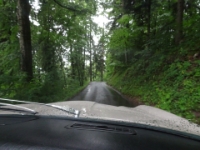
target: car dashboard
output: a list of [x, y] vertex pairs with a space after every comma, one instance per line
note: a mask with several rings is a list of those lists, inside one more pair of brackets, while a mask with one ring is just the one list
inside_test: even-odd
[[149, 129], [138, 125], [117, 122], [105, 121], [86, 119], [72, 118], [68, 117], [50, 116], [42, 116], [32, 115], [28, 116], [24, 115], [0, 115], [0, 149], [68, 149], [111, 149], [115, 150], [130, 149], [163, 149], [177, 149], [183, 150], [187, 149], [198, 150], [200, 149], [200, 137], [190, 138], [187, 136], [169, 133], [164, 130]]

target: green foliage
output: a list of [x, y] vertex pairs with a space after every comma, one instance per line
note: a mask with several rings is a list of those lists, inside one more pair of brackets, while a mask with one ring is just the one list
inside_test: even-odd
[[8, 1], [4, 1], [0, 1], [0, 9], [2, 13], [0, 15], [1, 20], [0, 27], [0, 97], [12, 98], [24, 100], [43, 102], [52, 102], [64, 100], [71, 97], [84, 87], [85, 87], [88, 82], [88, 67], [86, 62], [89, 58], [85, 55], [89, 50], [89, 43], [93, 43], [93, 39], [88, 38], [89, 32], [96, 32], [97, 26], [94, 22], [91, 21], [91, 15], [96, 13], [96, 1], [84, 1], [76, 0], [72, 2], [67, 2], [63, 0], [55, 1], [50, 0], [40, 1], [38, 10], [34, 8], [33, 1], [30, 1], [30, 5], [32, 6], [30, 15], [31, 27], [31, 36], [33, 64], [33, 78], [29, 83], [25, 80], [27, 75], [21, 71], [21, 58], [27, 56], [22, 56], [20, 50], [18, 20], [16, 14], [17, 10], [16, 6], [18, 1], [12, 0]]
[[199, 122], [195, 117], [193, 112], [197, 111], [198, 112], [200, 108], [200, 85], [197, 74], [198, 75], [200, 71], [199, 67], [193, 67], [195, 66], [199, 66], [199, 61], [192, 63], [188, 61], [182, 61], [178, 60], [169, 65], [165, 66], [165, 70], [156, 75], [151, 73], [147, 73], [146, 77], [151, 76], [150, 78], [145, 78], [145, 76], [138, 75], [137, 71], [135, 71], [134, 67], [128, 69], [124, 72], [121, 71], [117, 73], [108, 80], [108, 83], [120, 90], [123, 93], [127, 95], [132, 96], [140, 97], [141, 100], [148, 105], [153, 105], [160, 108], [171, 112], [175, 114], [179, 115], [195, 122]]
[[[200, 75], [199, 62], [199, 40], [200, 31], [199, 24], [200, 19], [198, 14], [199, 10], [195, 9], [199, 6], [199, 1], [185, 2], [184, 5], [184, 10], [177, 9], [178, 1], [137, 1], [137, 2], [130, 0], [134, 5], [130, 7], [127, 6], [118, 7], [114, 5], [113, 11], [110, 12], [110, 16], [116, 19], [112, 23], [111, 29], [109, 33], [109, 40], [107, 45], [108, 51], [107, 50], [106, 71], [107, 69], [106, 76], [108, 83], [117, 88], [123, 93], [132, 96], [140, 97], [145, 104], [153, 105], [181, 116], [196, 122], [200, 121], [195, 116], [195, 112], [200, 112], [200, 89], [200, 82], [198, 79]], [[183, 13], [183, 22], [178, 18], [180, 13]], [[124, 7], [128, 7], [125, 11]], [[176, 36], [178, 32], [180, 36]], [[123, 4], [128, 2], [124, 1]], [[116, 3], [119, 1], [113, 1]], [[177, 37], [179, 38], [177, 43]]]

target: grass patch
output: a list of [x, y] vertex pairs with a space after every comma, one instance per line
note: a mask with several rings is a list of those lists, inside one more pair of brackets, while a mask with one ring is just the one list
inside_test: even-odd
[[74, 96], [80, 92], [85, 88], [87, 87], [90, 82], [91, 81], [86, 81], [88, 82], [84, 82], [86, 83], [82, 86], [77, 88], [72, 91], [70, 91], [68, 95], [65, 97], [64, 101], [69, 100], [74, 97]]
[[163, 71], [156, 74], [146, 72], [142, 75], [138, 74], [137, 70], [135, 70], [133, 66], [125, 71], [118, 72], [113, 75], [107, 79], [108, 84], [114, 87], [124, 94], [129, 95], [135, 97], [140, 97], [141, 101], [147, 105], [154, 105], [154, 106], [172, 113], [185, 118], [196, 123], [200, 123], [200, 120], [197, 114], [199, 114], [200, 110], [200, 83], [199, 79], [200, 73], [200, 61], [191, 62], [178, 60], [167, 66], [165, 66]]

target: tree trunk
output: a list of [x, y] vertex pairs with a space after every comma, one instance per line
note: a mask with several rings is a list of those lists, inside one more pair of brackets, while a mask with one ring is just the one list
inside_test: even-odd
[[89, 42], [90, 46], [89, 44], [90, 48], [89, 46], [90, 52], [89, 50], [90, 54], [90, 66], [89, 71], [90, 79], [90, 83], [92, 80], [92, 50], [91, 43], [92, 45], [91, 41], [92, 43], [91, 30], [91, 17], [90, 19], [90, 44]]
[[79, 80], [79, 85], [82, 86], [83, 86], [84, 82], [84, 72], [83, 65], [84, 63], [82, 55], [83, 51], [83, 48], [79, 48], [78, 50], [78, 54], [79, 54], [77, 57], [77, 69]]
[[183, 16], [184, 4], [184, 0], [178, 0], [177, 5], [177, 9], [176, 24], [176, 32], [175, 41], [176, 45], [178, 45], [182, 39], [183, 35]]
[[85, 80], [85, 46], [83, 49], [83, 65], [82, 63], [83, 71], [83, 84]]
[[[100, 74], [101, 74], [101, 81], [103, 81], [103, 72], [104, 72], [104, 58], [103, 58], [104, 57], [104, 49], [103, 49], [103, 54], [101, 55], [101, 70], [100, 70]], [[104, 48], [104, 47], [103, 47]]]
[[30, 23], [29, 19], [29, 15], [31, 6], [29, 4], [29, 0], [18, 0], [18, 15], [19, 31], [20, 35], [19, 39], [21, 54], [21, 70], [27, 74], [27, 80], [28, 82], [32, 80], [33, 76], [32, 59], [32, 53], [31, 36]]
[[71, 71], [72, 69], [71, 75], [72, 79], [75, 79], [76, 74], [75, 73], [75, 64], [74, 55], [72, 51], [72, 45], [70, 42], [70, 53], [71, 67]]
[[[148, 17], [147, 21], [148, 23], [147, 27], [148, 37], [149, 38], [150, 38], [150, 34], [151, 30], [150, 31], [151, 23], [151, 0], [148, 0], [148, 12], [147, 10]], [[148, 39], [148, 40], [149, 40], [149, 39]]]
[[[84, 79], [83, 83], [86, 79], [85, 78], [85, 67], [86, 69], [85, 65], [86, 55], [85, 56], [86, 51], [86, 47], [84, 47], [83, 52], [83, 81]], [[87, 34], [85, 34], [85, 39], [87, 39]], [[86, 26], [85, 29], [86, 30], [87, 30]]]

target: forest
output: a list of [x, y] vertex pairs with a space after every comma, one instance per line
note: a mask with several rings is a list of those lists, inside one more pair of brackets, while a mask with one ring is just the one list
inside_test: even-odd
[[142, 1], [130, 0], [113, 0], [111, 7], [113, 8], [109, 15], [115, 19], [111, 24], [110, 32], [108, 36], [108, 48], [106, 64], [106, 78], [108, 78], [108, 83], [127, 95], [142, 102], [143, 104], [155, 106], [191, 120], [200, 123], [200, 50], [200, 0], [168, 0], [164, 1], [156, 0], [146, 0]]
[[73, 95], [84, 87], [90, 81], [97, 79], [102, 81], [104, 62], [103, 58], [104, 52], [100, 41], [99, 44], [95, 44], [94, 37], [95, 34], [99, 34], [103, 32], [102, 28], [98, 27], [96, 23], [93, 22], [92, 17], [96, 14], [97, 8], [97, 3], [94, 1], [87, 1], [78, 0], [71, 2], [64, 0], [4, 0], [0, 0], [0, 16], [1, 20], [0, 25], [0, 86], [0, 97], [12, 98], [33, 101], [45, 102], [60, 101], [65, 100]]
[[[135, 0], [72, 0], [68, 1], [64, 0], [0, 0], [0, 97], [42, 102], [51, 102], [67, 100], [74, 95], [92, 81], [105, 81], [125, 95], [139, 101], [143, 104], [154, 106], [166, 110], [195, 122], [200, 123], [200, 33], [200, 0], [168, 0], [164, 1], [156, 0], [145, 0], [141, 1]], [[101, 8], [101, 12], [107, 15], [109, 21], [103, 28], [93, 21], [93, 17], [99, 15], [99, 8]], [[94, 40], [97, 36], [99, 37], [98, 43]]]

